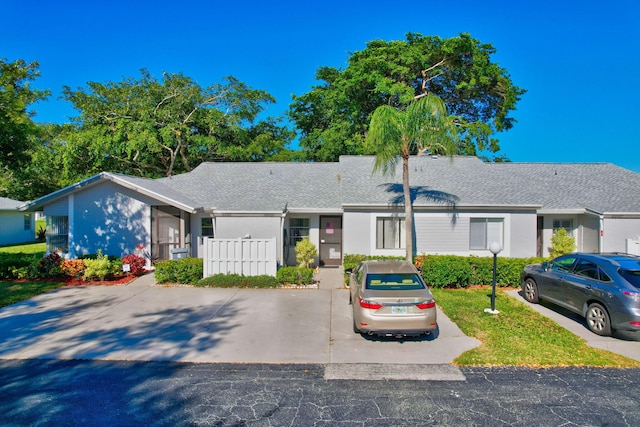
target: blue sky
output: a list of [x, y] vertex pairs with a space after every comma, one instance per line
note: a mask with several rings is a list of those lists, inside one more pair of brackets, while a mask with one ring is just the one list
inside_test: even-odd
[[290, 103], [292, 94], [304, 94], [315, 84], [315, 72], [319, 66], [345, 67], [350, 52], [364, 49], [366, 41], [403, 39], [407, 31], [450, 38], [464, 31], [483, 42], [492, 43], [497, 50], [494, 60], [508, 70], [514, 82], [527, 90], [512, 116], [519, 121], [512, 130], [499, 135], [502, 151], [511, 161], [558, 162], [610, 162], [640, 173], [640, 131], [638, 126], [639, 106], [640, 35], [637, 30], [640, 17], [640, 3], [636, 0], [507, 1], [431, 0], [416, 2], [326, 0], [321, 2], [274, 1], [130, 1], [0, 0], [0, 9], [4, 15], [0, 29], [0, 57], [40, 62], [41, 77], [33, 85], [53, 91], [47, 102], [36, 105], [37, 121], [63, 123], [76, 112], [59, 98], [63, 84], [77, 89], [90, 81], [119, 81], [124, 77], [138, 78], [143, 67], [159, 78], [162, 72], [183, 73], [206, 87], [230, 74], [256, 89], [267, 90], [278, 102], [269, 108], [268, 115], [281, 115]]

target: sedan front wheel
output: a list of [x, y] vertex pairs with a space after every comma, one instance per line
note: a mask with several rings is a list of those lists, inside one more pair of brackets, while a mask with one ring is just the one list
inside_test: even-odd
[[586, 319], [587, 325], [590, 330], [596, 334], [603, 336], [610, 336], [612, 332], [609, 315], [605, 308], [601, 305], [597, 303], [592, 303], [588, 308], [586, 314]]
[[523, 290], [524, 296], [527, 301], [531, 303], [539, 303], [539, 297], [537, 284], [533, 278], [527, 278], [524, 283]]

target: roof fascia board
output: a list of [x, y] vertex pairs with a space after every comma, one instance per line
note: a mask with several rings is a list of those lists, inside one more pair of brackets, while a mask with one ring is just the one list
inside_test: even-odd
[[107, 173], [103, 172], [92, 176], [46, 195], [32, 201], [27, 202], [18, 207], [19, 211], [37, 210], [37, 208], [54, 201], [104, 180]]
[[18, 207], [19, 211], [35, 210], [44, 205], [55, 201], [61, 198], [92, 186], [104, 181], [110, 181], [125, 188], [127, 188], [144, 195], [150, 197], [191, 213], [196, 213], [197, 207], [188, 206], [140, 186], [132, 183], [116, 175], [106, 172], [101, 173], [90, 177], [37, 199], [26, 203]]
[[256, 211], [223, 211], [214, 209], [210, 213], [211, 216], [216, 217], [282, 217], [284, 213], [283, 211], [266, 211], [262, 212]]

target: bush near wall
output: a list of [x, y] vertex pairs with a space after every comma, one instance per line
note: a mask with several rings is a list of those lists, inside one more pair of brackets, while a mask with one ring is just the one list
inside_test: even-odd
[[[471, 286], [478, 286], [491, 285], [493, 276], [493, 257], [438, 255], [421, 255], [415, 258], [415, 266], [420, 270], [425, 281], [430, 287], [441, 288], [447, 287], [458, 288], [465, 288]], [[520, 287], [520, 275], [524, 267], [529, 264], [539, 263], [546, 260], [546, 258], [515, 258], [497, 257], [496, 284], [501, 287]], [[366, 260], [383, 259], [404, 260], [404, 257], [398, 257], [370, 256], [354, 254], [345, 254], [343, 264], [345, 271], [355, 268], [359, 262]]]
[[301, 267], [293, 267], [292, 266], [279, 268], [276, 274], [277, 282], [281, 284], [286, 284], [307, 285], [312, 283], [313, 279], [313, 269], [309, 268]]
[[168, 283], [189, 284], [194, 285], [203, 278], [203, 260], [200, 258], [193, 258], [189, 257], [176, 260], [157, 261], [155, 265], [155, 277], [158, 283]]
[[216, 274], [200, 280], [195, 285], [199, 287], [209, 287], [232, 288], [274, 288], [277, 286], [278, 282], [276, 278], [268, 275], [250, 276], [244, 276], [236, 274]]
[[[449, 287], [462, 288], [473, 286], [491, 285], [493, 276], [493, 257], [484, 257], [470, 256], [466, 257], [445, 255], [421, 255], [416, 258], [415, 264], [422, 271], [422, 275], [428, 285], [436, 288]], [[529, 264], [540, 263], [546, 258], [515, 258], [497, 257], [496, 284], [501, 287], [520, 287], [520, 275], [524, 267]]]
[[26, 278], [31, 270], [35, 270], [35, 266], [42, 258], [41, 256], [30, 254], [23, 254], [17, 253], [15, 254], [0, 254], [0, 279], [5, 279], [9, 280]]

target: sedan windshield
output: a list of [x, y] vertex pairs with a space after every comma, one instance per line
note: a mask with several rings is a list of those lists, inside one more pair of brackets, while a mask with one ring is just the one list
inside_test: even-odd
[[640, 289], [640, 270], [620, 270], [620, 275], [631, 284], [637, 288]]
[[371, 274], [367, 275], [366, 286], [367, 289], [376, 290], [407, 290], [424, 289], [425, 287], [417, 274], [407, 273], [409, 274]]

